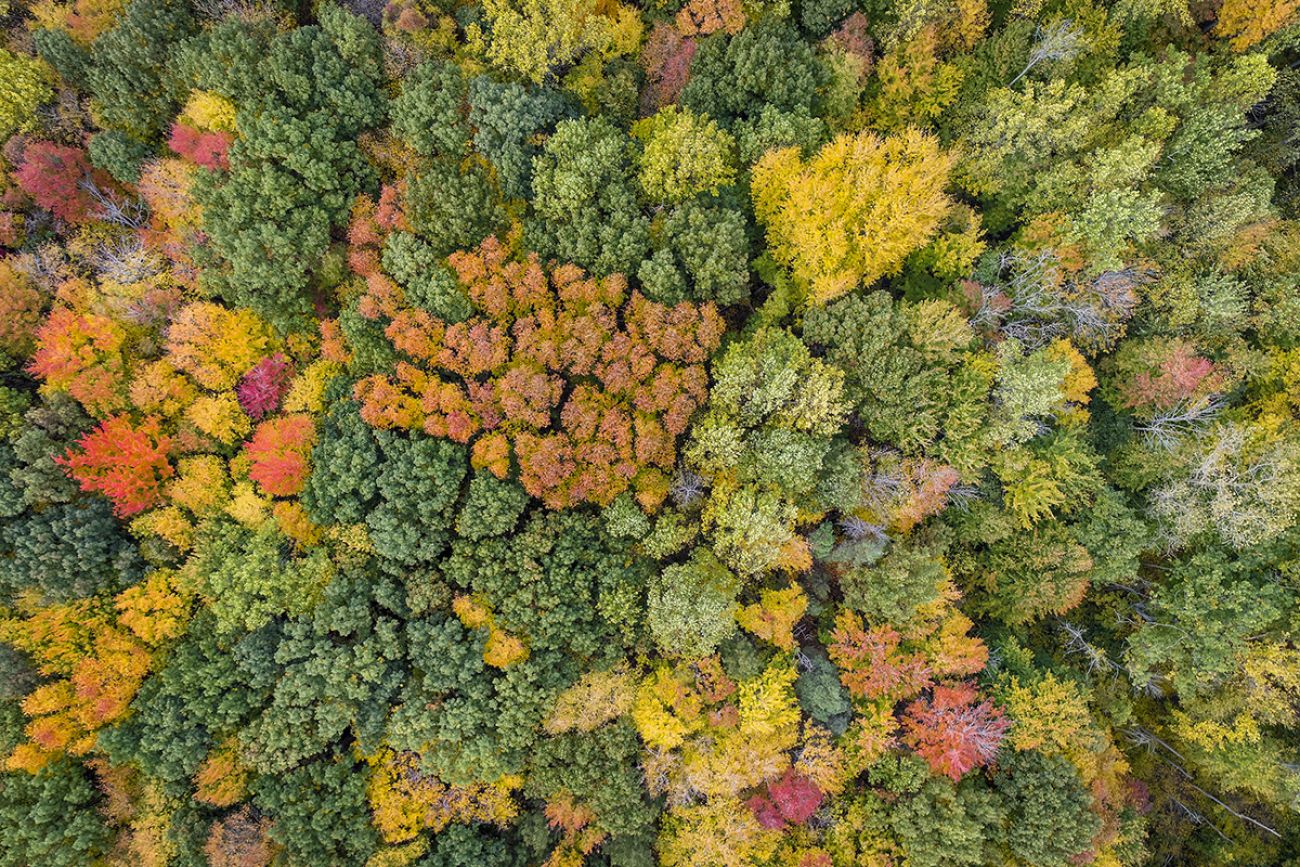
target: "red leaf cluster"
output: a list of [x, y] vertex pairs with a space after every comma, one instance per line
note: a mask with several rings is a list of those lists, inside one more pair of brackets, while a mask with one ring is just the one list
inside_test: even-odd
[[745, 802], [762, 826], [769, 829], [778, 830], [789, 824], [803, 824], [818, 810], [824, 798], [823, 792], [809, 779], [791, 768], [786, 771], [778, 780], [769, 784], [766, 793], [755, 794]]
[[293, 369], [288, 359], [281, 353], [266, 356], [244, 375], [237, 387], [237, 398], [241, 407], [250, 418], [258, 420], [267, 414], [276, 410], [288, 388], [293, 374]]
[[101, 493], [112, 500], [115, 514], [121, 518], [129, 517], [158, 504], [162, 498], [162, 483], [175, 473], [167, 457], [172, 439], [161, 434], [158, 419], [150, 417], [135, 428], [127, 416], [119, 415], [109, 419], [79, 441], [80, 452], [69, 451], [67, 455], [56, 459], [80, 485], [83, 490]]
[[1011, 723], [996, 706], [987, 700], [977, 702], [978, 695], [974, 687], [965, 683], [936, 686], [929, 698], [920, 698], [909, 705], [903, 718], [905, 742], [923, 758], [936, 773], [944, 773], [955, 781], [973, 768], [986, 765], [996, 757], [999, 746]]
[[22, 163], [14, 173], [14, 178], [23, 191], [39, 206], [65, 222], [76, 224], [88, 219], [95, 200], [82, 183], [93, 175], [85, 150], [60, 145], [46, 141], [36, 141], [25, 146]]
[[300, 492], [305, 484], [310, 468], [309, 461], [311, 449], [315, 442], [315, 430], [312, 416], [300, 414], [271, 419], [259, 425], [251, 439], [245, 445], [245, 452], [251, 463], [248, 477], [260, 485], [265, 493], [272, 496], [291, 496]]
[[228, 151], [233, 141], [231, 133], [218, 131], [202, 132], [180, 122], [173, 124], [168, 144], [171, 150], [182, 157], [209, 169], [229, 169]]

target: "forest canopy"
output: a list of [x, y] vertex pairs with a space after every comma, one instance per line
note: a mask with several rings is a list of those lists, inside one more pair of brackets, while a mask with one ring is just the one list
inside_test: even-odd
[[1300, 864], [1300, 0], [0, 0], [0, 867], [1113, 867]]

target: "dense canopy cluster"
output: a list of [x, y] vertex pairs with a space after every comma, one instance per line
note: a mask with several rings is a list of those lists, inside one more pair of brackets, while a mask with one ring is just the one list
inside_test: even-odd
[[1279, 0], [0, 0], [0, 867], [1041, 867], [1300, 863], [1300, 49], [1300, 3]]

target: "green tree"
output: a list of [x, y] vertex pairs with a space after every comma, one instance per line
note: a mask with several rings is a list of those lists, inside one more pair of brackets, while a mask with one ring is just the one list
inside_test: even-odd
[[[244, 87], [253, 87], [239, 117], [240, 136], [229, 152], [230, 171], [202, 174], [195, 191], [214, 260], [203, 276], [212, 289], [233, 303], [249, 306], [281, 325], [309, 313], [308, 288], [333, 229], [346, 223], [355, 194], [370, 182], [372, 171], [355, 144], [359, 133], [381, 121], [386, 107], [374, 72], [380, 68], [379, 39], [367, 23], [332, 5], [322, 10], [321, 26], [296, 28], [272, 39], [255, 62], [253, 84], [240, 78], [248, 72], [200, 69], [200, 78], [217, 77], [218, 92], [237, 98]], [[257, 47], [246, 34], [232, 43], [242, 54]], [[247, 62], [247, 56], [217, 57], [216, 62]]]
[[668, 566], [650, 582], [647, 609], [647, 620], [651, 633], [662, 652], [670, 656], [696, 658], [710, 655], [721, 641], [734, 632], [739, 584], [736, 578], [706, 547], [696, 547], [687, 562]]
[[253, 786], [253, 802], [272, 819], [271, 836], [296, 861], [306, 864], [363, 863], [378, 847], [378, 836], [371, 824], [365, 789], [365, 773], [351, 759], [340, 757], [310, 763], [287, 773], [258, 777]]
[[529, 236], [543, 253], [578, 265], [597, 275], [633, 271], [649, 248], [649, 220], [638, 207], [630, 140], [604, 118], [561, 121], [533, 163], [533, 219], [527, 225]]
[[641, 188], [650, 200], [657, 203], [675, 203], [685, 201], [705, 192], [716, 194], [720, 188], [730, 185], [735, 179], [735, 147], [732, 137], [706, 116], [699, 116], [670, 106], [633, 126], [633, 135], [644, 143], [638, 159]]
[[1075, 857], [1086, 851], [1101, 828], [1102, 821], [1092, 809], [1093, 798], [1083, 784], [1076, 769], [1064, 758], [1047, 756], [1032, 752], [1013, 752], [999, 760], [994, 786], [1001, 796], [1006, 810], [1005, 839], [1006, 845], [1018, 862], [1035, 867], [1062, 867], [1074, 863]]

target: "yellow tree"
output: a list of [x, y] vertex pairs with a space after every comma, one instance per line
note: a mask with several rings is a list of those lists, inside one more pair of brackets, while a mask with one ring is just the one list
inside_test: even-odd
[[942, 151], [936, 139], [913, 128], [883, 139], [868, 131], [838, 136], [805, 163], [796, 147], [771, 150], [753, 168], [752, 194], [756, 215], [766, 226], [769, 245], [777, 261], [789, 268], [797, 284], [812, 303], [822, 304], [898, 270], [908, 255], [934, 235], [952, 203], [944, 191], [953, 162], [952, 156]]
[[1294, 21], [1300, 4], [1297, 0], [1224, 0], [1218, 14], [1217, 31], [1227, 37], [1231, 48], [1239, 52], [1245, 51]]

